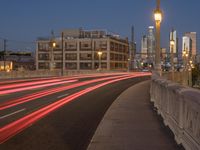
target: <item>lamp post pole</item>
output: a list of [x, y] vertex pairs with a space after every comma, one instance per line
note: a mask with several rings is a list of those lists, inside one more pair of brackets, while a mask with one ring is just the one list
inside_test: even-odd
[[6, 71], [6, 44], [7, 40], [5, 39], [3, 40], [4, 44], [4, 50], [3, 54], [4, 66], [4, 71]]
[[161, 64], [160, 53], [161, 55], [160, 48], [160, 26], [162, 19], [162, 11], [160, 9], [160, 0], [157, 0], [157, 6], [155, 10], [154, 11], [154, 16], [156, 27], [156, 46], [155, 61], [155, 69], [159, 74], [161, 77]]
[[50, 42], [51, 53], [50, 57], [51, 55], [50, 60], [50, 71], [54, 70], [53, 69], [53, 57], [54, 51], [53, 53], [55, 46], [56, 48], [56, 42], [52, 40]]
[[184, 85], [188, 85], [188, 77], [189, 79], [188, 75], [189, 77], [188, 73], [189, 75], [188, 70], [188, 55], [186, 47], [185, 49], [185, 44], [184, 47], [183, 53], [182, 56], [183, 54], [184, 68], [184, 73], [183, 71], [184, 75], [183, 73], [184, 79]]
[[170, 59], [171, 63], [171, 68], [172, 76], [172, 80], [174, 80], [174, 43], [175, 45], [173, 38], [173, 36], [171, 41], [170, 39], [170, 43], [171, 51], [170, 53], [171, 55]]
[[64, 76], [65, 63], [64, 65], [65, 61], [63, 60], [65, 59], [64, 54], [64, 34], [62, 31], [61, 36], [62, 40], [61, 43], [62, 47], [62, 51], [61, 64], [62, 64], [61, 67], [61, 76]]

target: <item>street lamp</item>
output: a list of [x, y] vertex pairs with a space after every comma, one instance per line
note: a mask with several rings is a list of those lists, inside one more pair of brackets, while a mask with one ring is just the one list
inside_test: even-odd
[[98, 51], [97, 54], [98, 54], [99, 62], [99, 70], [101, 70], [101, 59], [103, 52], [102, 51]]
[[185, 70], [184, 77], [184, 81], [185, 85], [187, 85], [191, 86], [192, 82], [191, 69], [188, 63], [188, 58], [189, 56], [187, 48], [185, 50], [185, 46], [184, 44], [184, 49], [182, 53], [183, 58], [184, 62], [184, 72]]
[[174, 79], [174, 50], [175, 40], [174, 42], [173, 37], [172, 35], [172, 40], [170, 40], [171, 53], [170, 51], [171, 57], [170, 58], [171, 64], [172, 78], [173, 81]]
[[49, 44], [50, 44], [51, 51], [50, 60], [50, 70], [53, 70], [53, 51], [56, 46], [56, 42], [52, 40], [51, 40]]
[[128, 72], [130, 72], [130, 60], [132, 59], [128, 58]]
[[61, 67], [61, 76], [64, 76], [65, 65], [65, 61], [64, 50], [64, 32], [62, 32], [61, 35], [61, 40], [62, 38], [61, 45], [62, 51], [61, 64], [62, 64]]
[[160, 26], [162, 19], [162, 11], [160, 9], [160, 0], [157, 0], [157, 6], [155, 10], [154, 11], [154, 16], [156, 27], [156, 47], [155, 62], [155, 69], [159, 74], [160, 76], [161, 74], [161, 66], [160, 62], [161, 64], [160, 53]]

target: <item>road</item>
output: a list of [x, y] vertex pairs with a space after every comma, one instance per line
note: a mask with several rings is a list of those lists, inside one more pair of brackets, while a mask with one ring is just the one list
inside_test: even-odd
[[49, 149], [54, 150], [85, 150], [87, 147], [99, 123], [107, 110], [112, 103], [124, 90], [133, 85], [150, 77], [148, 73], [122, 73], [116, 74], [100, 74], [69, 77], [56, 77], [52, 78], [17, 80], [0, 82], [0, 144], [0, 150], [44, 150]]

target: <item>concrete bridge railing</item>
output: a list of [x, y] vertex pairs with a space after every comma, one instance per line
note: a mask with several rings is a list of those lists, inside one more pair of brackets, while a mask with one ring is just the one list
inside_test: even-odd
[[[41, 77], [46, 77], [57, 76], [61, 76], [61, 71], [59, 70], [55, 70], [51, 71], [47, 70], [34, 70], [32, 71], [18, 71], [4, 72], [0, 72], [0, 79], [4, 79], [9, 78], [7, 79], [14, 78], [24, 78]], [[67, 70], [63, 72], [64, 77], [65, 76], [80, 75], [87, 74], [104, 73], [121, 72], [125, 72], [123, 71], [115, 71], [99, 70], [101, 71], [95, 70], [80, 70], [82, 71], [73, 70], [75, 71], [71, 70]]]
[[200, 90], [198, 90], [183, 86], [177, 83], [173, 83], [173, 82], [165, 79], [159, 78], [155, 76], [152, 76], [151, 88], [150, 90], [151, 100], [154, 104], [154, 105], [157, 109], [158, 114], [160, 114], [164, 120], [164, 124], [169, 127], [174, 134], [175, 135], [175, 139], [178, 144], [182, 144], [185, 149], [188, 150], [200, 150]]

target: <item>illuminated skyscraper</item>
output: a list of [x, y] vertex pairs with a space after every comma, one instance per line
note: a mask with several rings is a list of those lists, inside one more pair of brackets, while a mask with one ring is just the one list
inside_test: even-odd
[[153, 26], [149, 26], [148, 31], [147, 40], [148, 38], [147, 42], [147, 46], [148, 60], [149, 63], [154, 63], [155, 59], [155, 40], [154, 27]]
[[[177, 34], [176, 30], [172, 30], [170, 33], [170, 41], [174, 40], [172, 41], [174, 41], [173, 52], [174, 56], [176, 57], [178, 54], [178, 41]], [[170, 45], [170, 53], [172, 51], [172, 47]]]
[[192, 48], [192, 42], [191, 38], [187, 36], [183, 36], [182, 39], [182, 54], [184, 50], [185, 52], [186, 50], [187, 55], [188, 53], [190, 57], [191, 56]]
[[147, 48], [148, 42], [147, 43], [148, 39], [146, 35], [145, 34], [142, 38], [141, 43], [141, 54], [142, 52], [141, 57], [142, 59], [146, 59], [147, 57], [147, 50], [148, 46]]
[[190, 53], [193, 58], [196, 54], [197, 52], [197, 41], [196, 43], [197, 39], [197, 35], [196, 32], [186, 32], [185, 35], [186, 36], [190, 38], [191, 40], [191, 53]]

